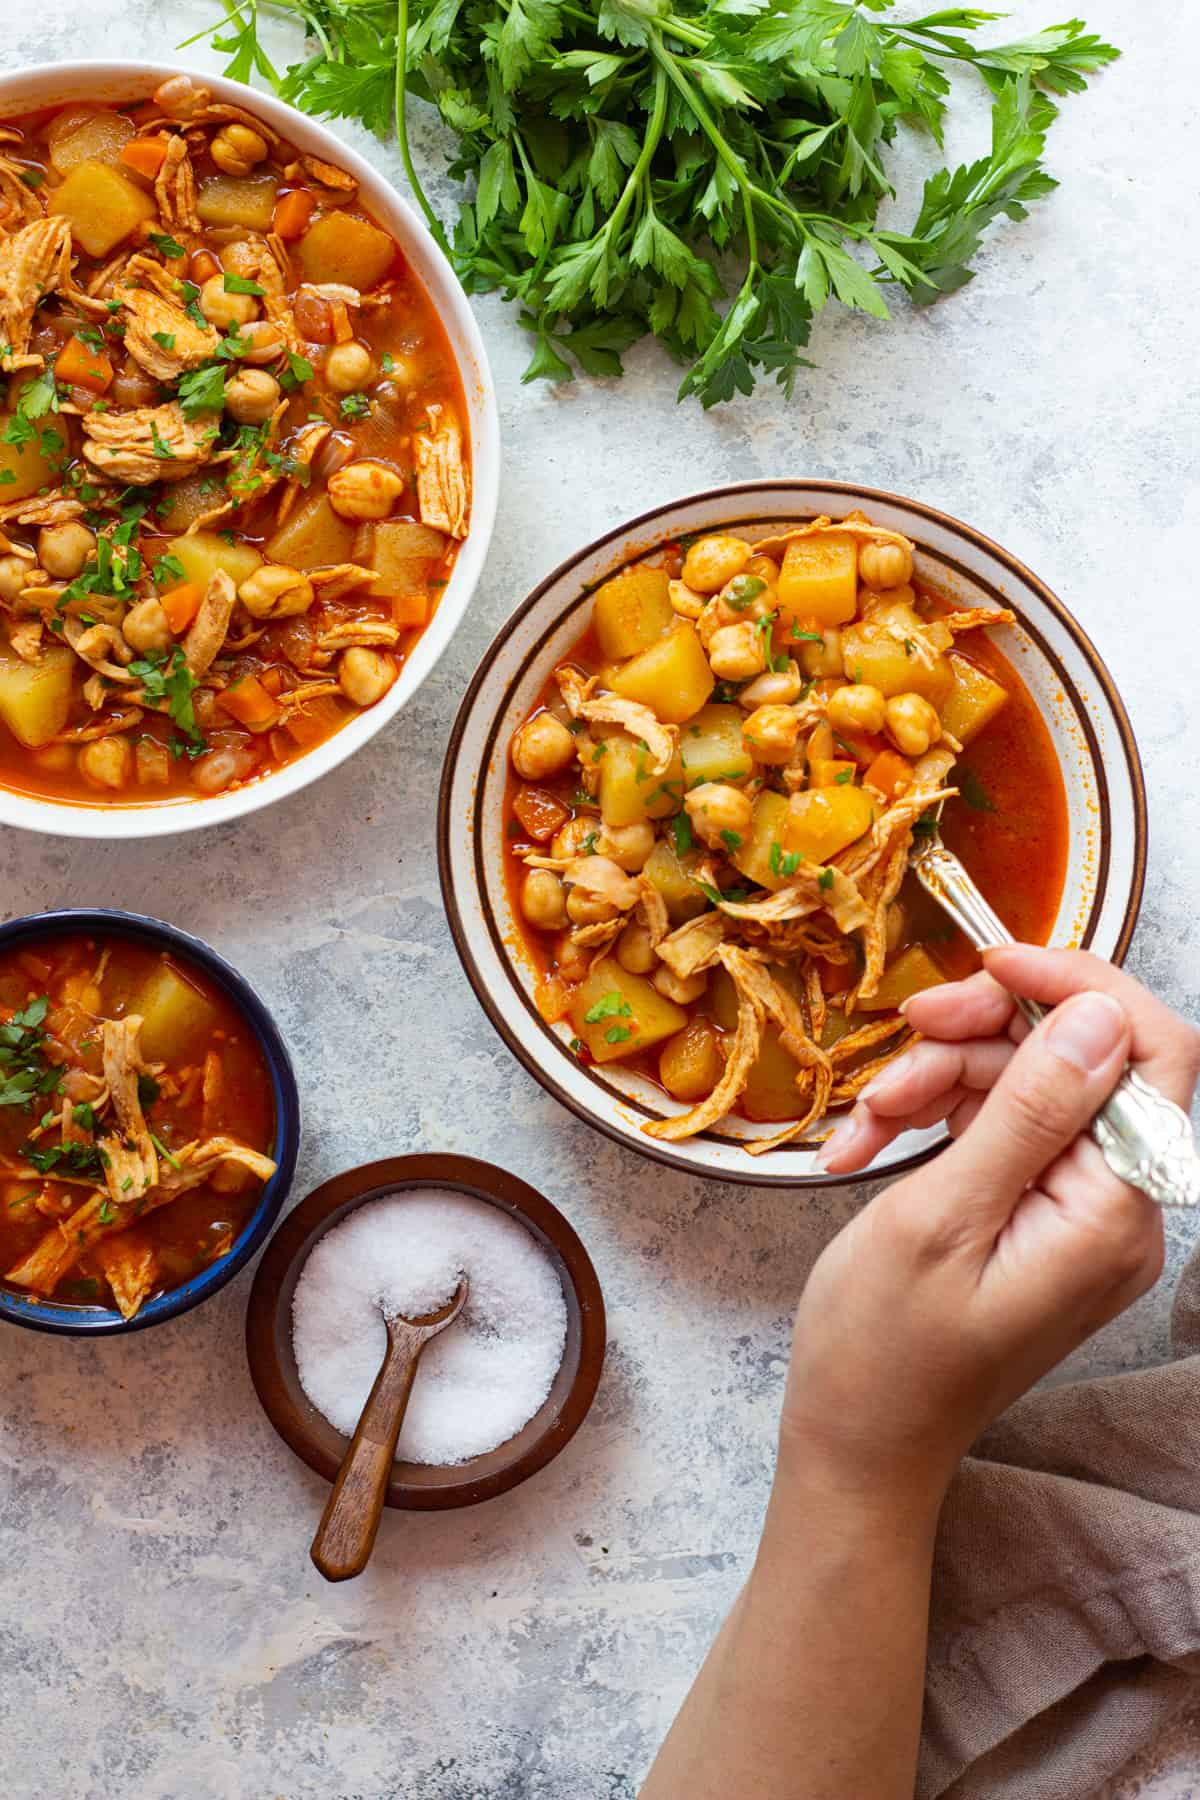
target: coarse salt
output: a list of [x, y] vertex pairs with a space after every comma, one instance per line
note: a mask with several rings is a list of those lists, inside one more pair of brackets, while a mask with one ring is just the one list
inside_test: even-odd
[[301, 1385], [314, 1406], [345, 1436], [352, 1436], [387, 1349], [384, 1312], [414, 1318], [434, 1312], [449, 1302], [463, 1273], [469, 1280], [469, 1297], [458, 1319], [424, 1347], [397, 1449], [398, 1460], [449, 1466], [490, 1451], [514, 1436], [543, 1405], [562, 1360], [567, 1328], [566, 1307], [558, 1274], [543, 1248], [520, 1222], [482, 1200], [445, 1190], [421, 1189], [397, 1193], [363, 1205], [319, 1240], [302, 1270], [293, 1299], [293, 1344]]

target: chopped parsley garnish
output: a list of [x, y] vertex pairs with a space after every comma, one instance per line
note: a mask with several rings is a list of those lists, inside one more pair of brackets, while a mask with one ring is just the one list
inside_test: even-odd
[[141, 1074], [138, 1078], [137, 1089], [139, 1101], [143, 1107], [153, 1105], [160, 1097], [161, 1090], [157, 1081], [151, 1076], [147, 1074]]
[[[149, 240], [164, 258], [172, 261], [183, 257], [186, 253], [185, 247], [172, 237], [166, 234], [150, 232]], [[193, 284], [184, 284], [188, 287]]]
[[355, 392], [343, 396], [340, 403], [340, 410], [343, 418], [360, 418], [366, 416], [370, 410], [370, 402], [366, 394], [361, 392]]
[[674, 840], [677, 855], [681, 857], [693, 847], [693, 837], [689, 816], [681, 811], [670, 820], [670, 827]]
[[913, 835], [932, 836], [937, 832], [937, 821], [931, 810], [915, 820], [912, 826]]
[[743, 840], [740, 834], [732, 830], [722, 830], [719, 835], [730, 851], [740, 848]]
[[170, 1151], [162, 1142], [154, 1132], [149, 1133], [151, 1142], [158, 1154], [166, 1160], [170, 1166], [177, 1170], [182, 1166], [179, 1158]]
[[182, 582], [185, 575], [184, 567], [177, 557], [167, 554], [155, 561], [152, 568], [152, 577], [156, 585], [161, 587], [168, 581]]
[[23, 183], [32, 189], [37, 189], [42, 185], [45, 179], [44, 171], [34, 168], [26, 168], [21, 171], [20, 178]]
[[395, 362], [394, 358], [390, 352], [384, 352], [381, 357], [380, 362], [381, 371], [385, 374], [389, 374], [393, 373], [395, 366]]
[[778, 841], [772, 841], [769, 853], [769, 865], [772, 873], [785, 877], [789, 877], [796, 873], [803, 859], [799, 853], [784, 853]]
[[598, 763], [608, 750], [608, 745], [606, 740], [601, 740], [594, 748], [591, 760], [593, 764]]
[[613, 1025], [604, 1032], [605, 1041], [609, 1044], [615, 1044], [628, 1041], [633, 1034], [629, 1028], [618, 1025]]
[[92, 324], [80, 323], [75, 326], [74, 335], [91, 348], [102, 351], [105, 347], [104, 335], [98, 327]]
[[582, 845], [582, 854], [586, 856], [596, 854], [596, 846], [599, 835], [597, 831], [592, 831], [585, 838]]
[[962, 767], [956, 771], [956, 781], [963, 798], [969, 807], [976, 811], [993, 812], [997, 810], [995, 805], [986, 792], [974, 771], [966, 767]]
[[280, 376], [281, 387], [286, 391], [293, 391], [304, 383], [313, 379], [315, 371], [311, 362], [294, 352], [288, 351], [287, 367]]
[[778, 616], [777, 610], [755, 621], [754, 630], [760, 637], [765, 665], [770, 672], [778, 672], [786, 667], [786, 657], [781, 656], [777, 659], [774, 652], [772, 639], [774, 626]]
[[824, 644], [824, 633], [802, 630], [797, 621], [793, 621], [790, 633], [792, 639], [798, 641], [805, 641]]
[[736, 612], [744, 610], [766, 590], [768, 584], [762, 579], [752, 575], [742, 574], [731, 579], [721, 591], [721, 600]]
[[832, 888], [834, 884], [834, 869], [825, 866], [822, 870], [818, 878], [818, 887], [823, 890], [828, 890]]
[[42, 1146], [30, 1142], [25, 1144], [20, 1151], [20, 1156], [44, 1176], [60, 1166], [67, 1172], [103, 1181], [105, 1154], [94, 1144], [76, 1142], [65, 1144]]
[[183, 647], [177, 643], [170, 654], [163, 651], [147, 651], [144, 657], [128, 664], [129, 673], [138, 680], [147, 699], [151, 701], [165, 699], [169, 716], [196, 749], [189, 753], [200, 754], [205, 747], [205, 741], [197, 726], [193, 702], [194, 691], [197, 685], [188, 667]]
[[162, 437], [158, 430], [157, 423], [152, 418], [151, 423], [151, 443], [154, 456], [161, 460], [175, 460], [175, 453]]
[[159, 332], [153, 332], [151, 335], [154, 342], [167, 351], [173, 350], [176, 342], [176, 337], [175, 333]]
[[201, 289], [194, 283], [185, 280], [181, 285], [181, 297], [184, 309], [190, 319], [201, 329], [205, 331], [209, 330], [209, 322], [197, 305]]
[[217, 364], [211, 364], [184, 374], [179, 384], [178, 395], [184, 416], [189, 419], [200, 413], [223, 410], [225, 398], [225, 371]]
[[248, 278], [229, 272], [223, 272], [223, 288], [226, 293], [261, 297], [265, 296], [265, 289], [258, 283]]
[[72, 1107], [72, 1121], [80, 1129], [90, 1132], [94, 1132], [95, 1126], [95, 1117], [92, 1103], [82, 1103]]
[[598, 1023], [607, 1018], [632, 1016], [632, 1008], [618, 990], [610, 990], [584, 1014], [585, 1022], [589, 1024]]
[[[111, 1223], [116, 1214], [110, 1200], [106, 1197], [102, 1202], [97, 1215], [98, 1221], [102, 1226]], [[127, 1178], [122, 1185], [126, 1188], [131, 1185], [131, 1178]]]
[[854, 771], [850, 769], [846, 769], [837, 773], [835, 777], [835, 784], [840, 785], [846, 785], [852, 781]]
[[43, 1024], [48, 1010], [48, 996], [43, 995], [12, 1015], [11, 1019], [0, 1025], [0, 1106], [19, 1106], [31, 1111], [33, 1097], [56, 1092], [61, 1082], [61, 1069], [45, 1061]]
[[568, 1046], [573, 1054], [579, 1055], [584, 1051], [585, 1047], [581, 1039], [574, 1037], [570, 1041]]

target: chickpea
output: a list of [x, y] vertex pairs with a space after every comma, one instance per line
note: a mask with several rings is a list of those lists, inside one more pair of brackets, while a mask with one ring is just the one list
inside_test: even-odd
[[635, 874], [642, 869], [654, 849], [655, 835], [653, 826], [648, 820], [623, 827], [604, 827], [601, 831], [597, 849], [617, 863], [626, 873]]
[[153, 100], [163, 113], [170, 117], [182, 120], [191, 118], [202, 102], [201, 92], [187, 75], [175, 75], [162, 82], [154, 91]]
[[753, 623], [747, 621], [722, 627], [714, 633], [708, 646], [708, 657], [713, 673], [720, 679], [738, 681], [751, 678], [763, 672], [766, 660], [762, 636]]
[[568, 893], [566, 903], [566, 914], [574, 924], [582, 926], [609, 922], [618, 916], [618, 908], [599, 894], [572, 887]]
[[34, 565], [25, 558], [15, 555], [0, 556], [0, 599], [11, 601], [16, 599], [23, 588], [29, 584], [29, 577]]
[[334, 511], [344, 518], [355, 520], [379, 520], [387, 517], [406, 486], [405, 478], [396, 471], [377, 461], [365, 459], [351, 463], [331, 476], [327, 484], [327, 494]]
[[520, 890], [520, 904], [523, 915], [530, 924], [542, 930], [560, 930], [567, 922], [566, 893], [563, 883], [555, 873], [548, 870], [532, 869], [527, 872]]
[[379, 650], [355, 645], [343, 651], [339, 661], [338, 680], [342, 691], [353, 704], [365, 708], [376, 704], [389, 690], [396, 678], [396, 667], [392, 658]]
[[276, 360], [284, 351], [286, 343], [282, 330], [275, 322], [267, 319], [261, 319], [251, 322], [240, 330], [239, 335], [243, 347], [238, 354], [240, 363], [253, 365], [262, 365]]
[[934, 707], [923, 697], [910, 692], [889, 699], [886, 703], [886, 728], [897, 748], [906, 756], [915, 757], [923, 755], [942, 735], [940, 719]]
[[209, 147], [212, 159], [223, 172], [236, 177], [245, 176], [269, 155], [267, 141], [256, 131], [242, 123], [230, 122], [214, 135]]
[[710, 847], [720, 849], [731, 847], [722, 833], [729, 833], [740, 838], [749, 830], [753, 808], [750, 796], [731, 785], [709, 782], [685, 795], [684, 806], [696, 834]]
[[524, 780], [541, 781], [559, 773], [569, 765], [575, 755], [575, 739], [565, 725], [550, 713], [543, 711], [522, 725], [513, 736], [510, 754], [516, 771]]
[[862, 544], [859, 552], [858, 567], [860, 578], [866, 587], [874, 590], [895, 588], [909, 581], [913, 572], [913, 560], [910, 548], [904, 543], [868, 541]]
[[203, 315], [213, 326], [223, 329], [245, 325], [256, 319], [260, 310], [257, 298], [253, 295], [227, 292], [224, 286], [224, 274], [215, 274], [205, 281], [201, 287], [198, 304]]
[[214, 795], [222, 791], [247, 771], [242, 755], [234, 749], [218, 749], [200, 758], [192, 765], [191, 776], [192, 783], [202, 792], [209, 795]]
[[301, 615], [310, 608], [314, 599], [313, 585], [302, 572], [286, 565], [264, 564], [243, 582], [238, 590], [239, 599], [255, 619], [274, 619]]
[[797, 656], [802, 670], [809, 679], [818, 679], [831, 676], [840, 676], [843, 672], [842, 634], [838, 628], [821, 629], [810, 624], [800, 626], [813, 634], [797, 642]]
[[790, 706], [799, 700], [805, 684], [796, 663], [790, 659], [782, 670], [765, 672], [740, 690], [737, 696], [738, 703], [749, 712], [763, 705]]
[[694, 1102], [706, 1096], [716, 1085], [723, 1071], [723, 1063], [714, 1027], [707, 1018], [697, 1017], [663, 1045], [659, 1060], [659, 1074], [663, 1085], [672, 1096], [681, 1101]]
[[772, 764], [783, 764], [789, 761], [796, 744], [800, 727], [800, 717], [791, 707], [780, 705], [766, 705], [758, 708], [743, 722], [743, 737], [756, 761]]
[[658, 992], [680, 1005], [686, 1005], [700, 998], [708, 987], [708, 976], [705, 970], [685, 978], [678, 977], [665, 963], [661, 963], [652, 977], [652, 984]]
[[95, 548], [95, 534], [81, 523], [76, 521], [44, 527], [38, 533], [37, 545], [38, 559], [47, 573], [56, 579], [73, 580], [82, 570]]
[[780, 564], [770, 557], [762, 554], [752, 554], [747, 563], [744, 572], [765, 581], [769, 588], [776, 589], [781, 572]]
[[883, 729], [886, 713], [885, 697], [878, 688], [869, 684], [851, 684], [836, 690], [828, 701], [827, 712], [830, 723], [836, 729], [877, 733]]
[[616, 942], [615, 951], [616, 959], [624, 969], [633, 974], [648, 975], [655, 966], [657, 959], [648, 930], [639, 920], [633, 920], [624, 929]]
[[728, 534], [715, 534], [700, 539], [688, 548], [681, 577], [687, 585], [698, 593], [709, 594], [715, 593], [734, 577], [745, 570], [751, 555], [750, 547], [741, 539]]
[[563, 979], [569, 982], [580, 982], [586, 977], [594, 951], [577, 943], [572, 932], [566, 932], [557, 942], [555, 952], [555, 968]]
[[78, 763], [79, 771], [90, 786], [117, 790], [125, 787], [131, 779], [133, 764], [133, 754], [129, 741], [121, 735], [113, 735], [85, 744], [79, 752]]
[[356, 341], [348, 341], [331, 347], [326, 357], [324, 368], [325, 381], [332, 391], [338, 394], [346, 394], [365, 388], [374, 378], [374, 363], [370, 352], [366, 346]]
[[576, 816], [568, 821], [551, 839], [550, 854], [554, 859], [567, 859], [587, 854], [586, 846], [589, 839], [593, 839], [592, 848], [596, 848], [594, 839], [598, 836], [598, 822], [594, 816]]
[[165, 649], [171, 644], [173, 635], [164, 610], [157, 598], [150, 596], [135, 603], [126, 615], [121, 628], [126, 643], [139, 652]]
[[225, 386], [225, 410], [237, 423], [245, 425], [258, 425], [266, 422], [271, 416], [280, 397], [281, 389], [275, 378], [263, 370], [251, 368], [239, 371]]

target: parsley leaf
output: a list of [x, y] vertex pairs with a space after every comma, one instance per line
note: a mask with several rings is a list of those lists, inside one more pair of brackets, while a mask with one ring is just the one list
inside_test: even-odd
[[997, 810], [974, 771], [967, 767], [961, 765], [955, 772], [955, 781], [967, 805], [973, 810], [993, 813]]
[[224, 292], [232, 294], [261, 297], [265, 296], [265, 290], [261, 285], [249, 278], [241, 276], [231, 272], [223, 272], [222, 282]]
[[190, 419], [200, 413], [218, 411], [224, 408], [224, 397], [225, 371], [219, 364], [210, 364], [184, 374], [179, 384], [178, 395], [184, 416]]
[[611, 1017], [628, 1017], [632, 1015], [632, 1010], [629, 1004], [618, 990], [610, 990], [584, 1014], [585, 1023], [594, 1024]]
[[148, 239], [165, 259], [174, 260], [183, 257], [186, 253], [185, 247], [171, 236], [167, 234], [151, 232]]

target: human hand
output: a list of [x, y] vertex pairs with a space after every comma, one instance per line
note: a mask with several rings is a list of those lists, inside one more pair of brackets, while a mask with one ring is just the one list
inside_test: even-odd
[[[811, 1272], [798, 1312], [783, 1423], [782, 1451], [859, 1492], [889, 1490], [938, 1505], [959, 1458], [994, 1417], [1087, 1337], [1154, 1284], [1163, 1264], [1161, 1212], [1112, 1174], [1085, 1130], [1129, 1062], [1186, 1110], [1200, 1067], [1200, 1035], [1129, 977], [1091, 954], [1012, 946], [986, 953], [984, 973], [913, 998], [905, 1012], [924, 1039], [878, 1077], [824, 1149], [823, 1165], [835, 1174], [861, 1167], [902, 1129], [947, 1120], [956, 1141], [933, 1162], [880, 1194], [827, 1248]], [[1056, 1008], [1032, 1033], [1015, 1009], [1014, 992]]]

